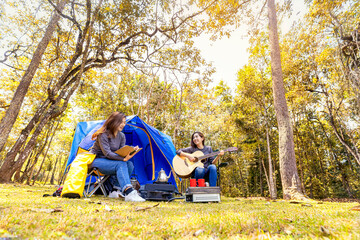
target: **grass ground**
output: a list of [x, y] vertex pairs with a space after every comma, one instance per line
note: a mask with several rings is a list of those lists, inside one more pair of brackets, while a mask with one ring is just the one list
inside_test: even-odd
[[89, 199], [69, 199], [54, 197], [42, 197], [46, 193], [51, 194], [55, 191], [54, 187], [33, 187], [10, 184], [0, 184], [0, 238], [29, 239], [170, 239], [360, 239], [360, 211], [353, 210], [359, 203], [316, 202], [293, 204], [288, 201], [279, 200], [275, 202], [271, 201], [251, 199], [238, 199], [222, 197], [221, 203], [189, 203], [182, 200], [176, 200], [172, 202], [157, 202], [129, 203], [119, 199], [112, 199], [99, 196], [95, 196]]

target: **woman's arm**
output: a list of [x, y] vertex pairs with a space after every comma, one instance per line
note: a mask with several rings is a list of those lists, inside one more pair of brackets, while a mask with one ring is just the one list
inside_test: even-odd
[[188, 158], [191, 161], [195, 161], [196, 159], [190, 154], [193, 153], [193, 149], [192, 147], [188, 147], [188, 148], [179, 149], [176, 153], [178, 154], [176, 155], [180, 155], [179, 156]]
[[[211, 164], [216, 164], [217, 162], [220, 158], [220, 156], [224, 155], [224, 151], [222, 149], [219, 154], [215, 157], [215, 159], [211, 161]], [[211, 148], [211, 152], [213, 152], [212, 148], [210, 147]]]
[[220, 156], [222, 156], [224, 153], [225, 152], [221, 150], [219, 154], [219, 155], [215, 156], [217, 157], [212, 161], [212, 164], [216, 164], [217, 162], [220, 158]]

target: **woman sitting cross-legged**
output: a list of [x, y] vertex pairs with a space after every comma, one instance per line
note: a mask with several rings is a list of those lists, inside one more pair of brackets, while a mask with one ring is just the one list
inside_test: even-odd
[[[126, 141], [124, 133], [121, 132], [126, 124], [126, 115], [120, 112], [113, 112], [105, 122], [103, 126], [92, 135], [92, 139], [96, 140], [90, 152], [97, 155], [95, 159], [90, 166], [92, 168], [97, 168], [102, 174], [115, 176], [114, 187], [121, 190], [117, 193], [125, 196], [125, 201], [140, 202], [146, 201], [138, 195], [137, 191], [133, 189], [130, 180], [130, 175], [134, 168], [133, 163], [128, 160], [133, 156], [127, 155], [126, 157], [122, 157], [114, 152], [124, 146]], [[135, 146], [135, 150], [139, 149]]]

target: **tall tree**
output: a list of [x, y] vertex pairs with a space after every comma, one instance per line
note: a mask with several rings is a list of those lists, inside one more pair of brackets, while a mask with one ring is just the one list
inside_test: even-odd
[[292, 129], [287, 105], [285, 95], [285, 91], [282, 73], [281, 62], [280, 49], [278, 37], [278, 33], [275, 0], [268, 0], [269, 35], [271, 54], [271, 66], [273, 85], [274, 104], [277, 120], [279, 131], [279, 153], [280, 171], [283, 190], [283, 199], [303, 198], [304, 196], [301, 189], [301, 185], [298, 173], [295, 156], [293, 133]]
[[57, 5], [57, 10], [55, 10], [45, 31], [42, 39], [39, 43], [32, 57], [32, 59], [17, 88], [9, 106], [4, 116], [1, 120], [0, 125], [0, 133], [1, 131], [0, 140], [0, 153], [4, 146], [18, 115], [25, 96], [28, 91], [31, 82], [40, 64], [41, 60], [48, 45], [52, 38], [53, 33], [60, 18], [60, 15], [64, 8], [68, 0], [61, 0]]

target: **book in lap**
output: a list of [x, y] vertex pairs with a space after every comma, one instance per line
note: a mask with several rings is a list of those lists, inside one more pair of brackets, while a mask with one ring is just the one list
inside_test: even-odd
[[131, 146], [125, 145], [125, 146], [121, 148], [114, 152], [123, 157], [125, 157], [129, 154], [133, 156], [134, 155], [142, 149], [143, 148], [138, 148], [136, 151], [135, 148]]

